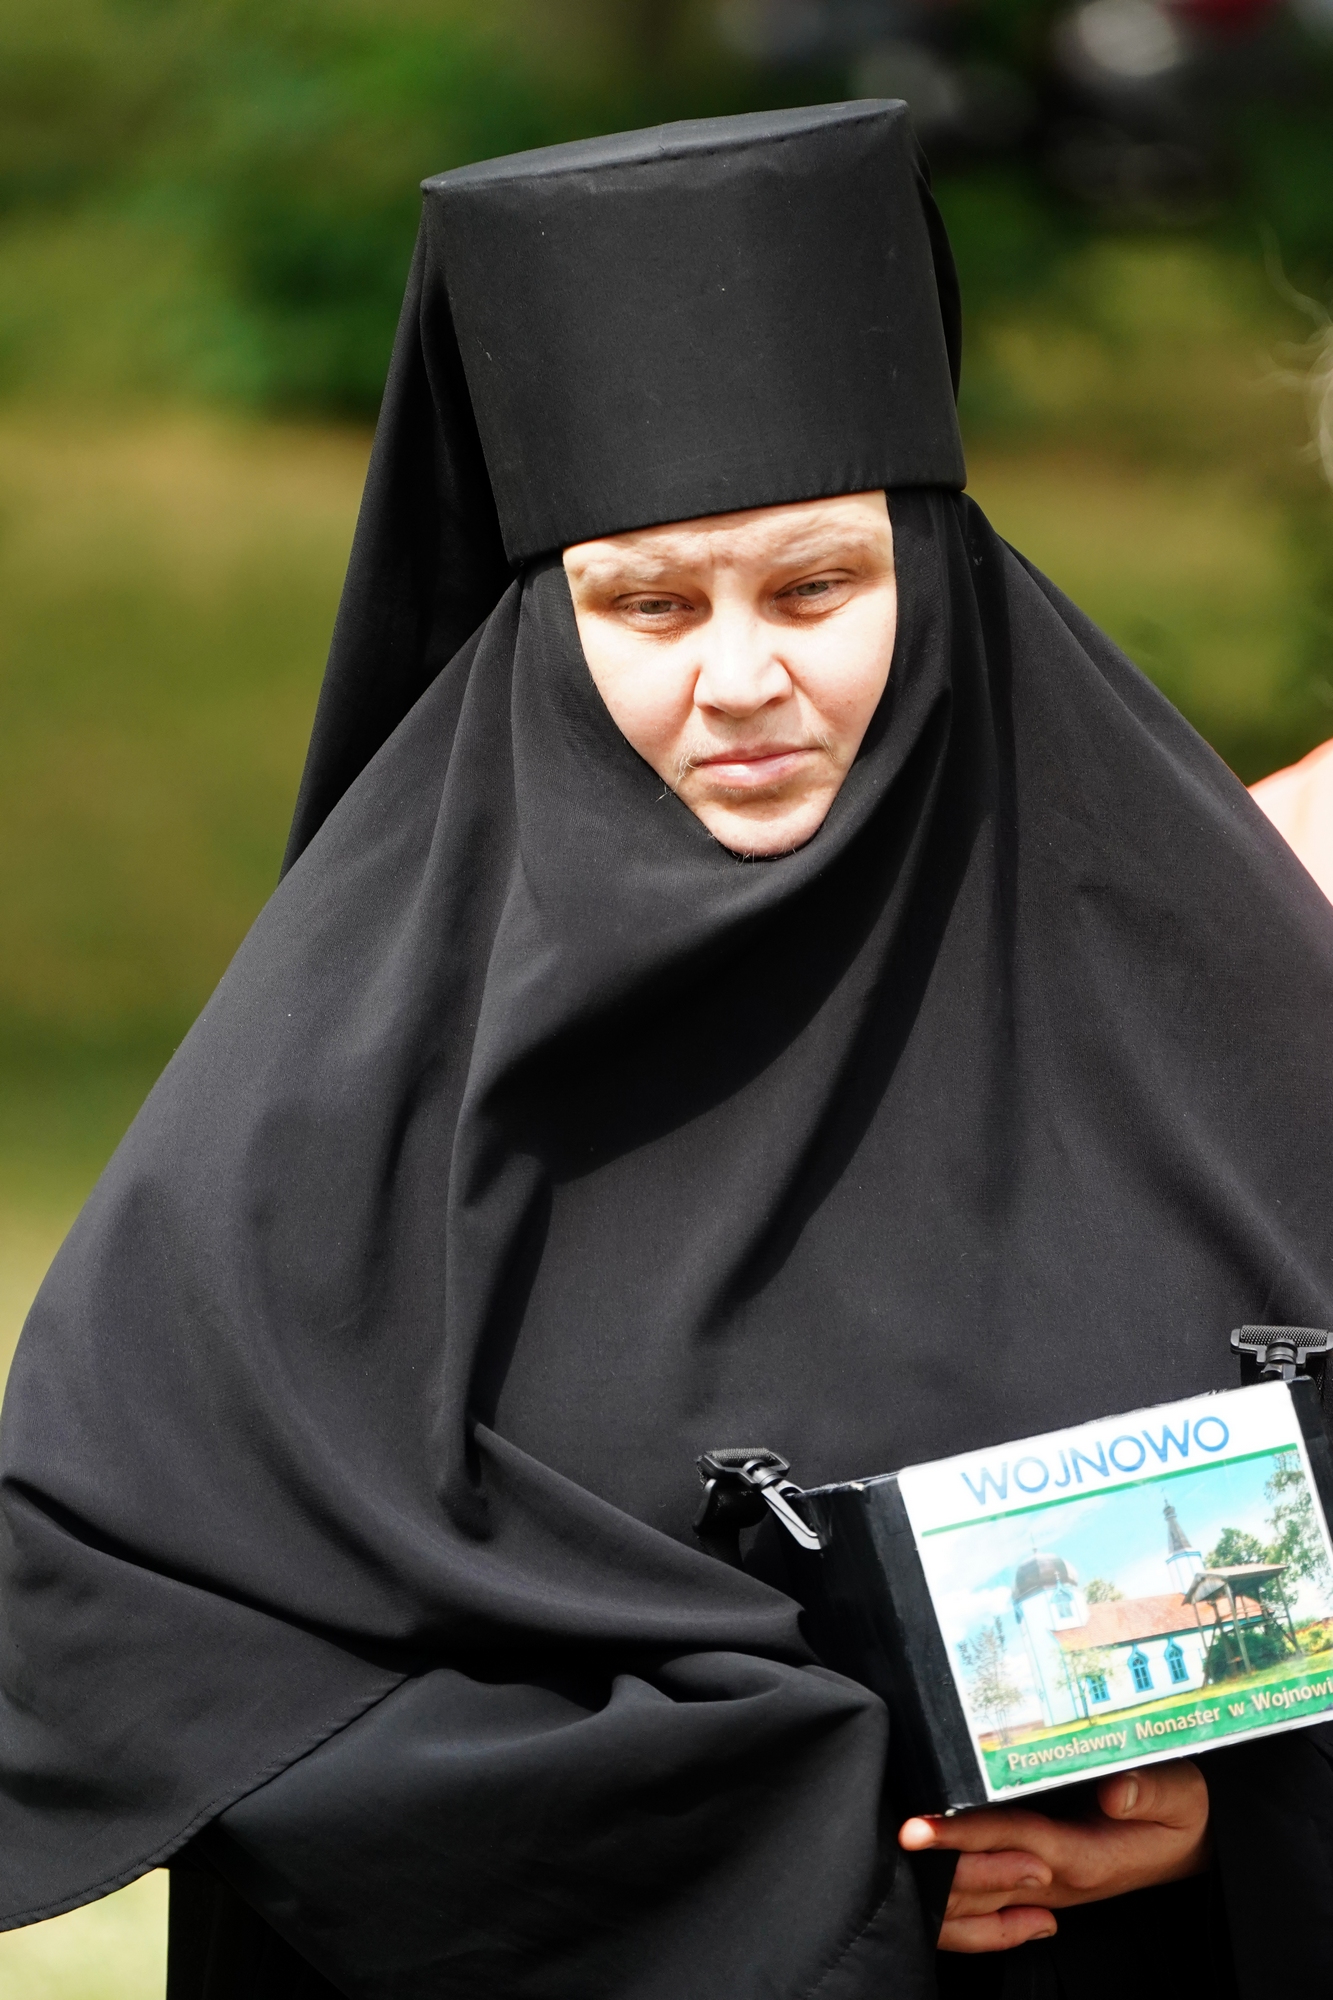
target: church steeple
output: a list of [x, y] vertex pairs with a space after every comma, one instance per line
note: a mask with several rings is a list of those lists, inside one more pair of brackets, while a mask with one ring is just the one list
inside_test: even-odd
[[1163, 1504], [1168, 1536], [1167, 1566], [1177, 1589], [1184, 1595], [1204, 1566], [1201, 1553], [1191, 1546], [1171, 1502]]

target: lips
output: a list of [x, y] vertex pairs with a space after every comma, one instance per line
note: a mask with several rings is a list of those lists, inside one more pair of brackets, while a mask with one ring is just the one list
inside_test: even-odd
[[792, 774], [810, 752], [811, 745], [756, 745], [730, 749], [696, 761], [696, 769], [707, 772], [716, 780], [730, 787], [771, 785]]

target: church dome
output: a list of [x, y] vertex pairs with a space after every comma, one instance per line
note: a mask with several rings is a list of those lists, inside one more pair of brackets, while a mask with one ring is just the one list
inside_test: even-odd
[[1076, 1587], [1078, 1582], [1077, 1572], [1059, 1556], [1051, 1553], [1035, 1553], [1017, 1567], [1012, 1599], [1017, 1603], [1048, 1588]]

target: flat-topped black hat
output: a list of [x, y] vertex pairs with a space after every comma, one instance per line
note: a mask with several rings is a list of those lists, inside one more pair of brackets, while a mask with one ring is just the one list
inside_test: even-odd
[[959, 313], [953, 265], [903, 104], [872, 101], [686, 123], [550, 148], [466, 167], [425, 182], [428, 285], [446, 292], [508, 555], [514, 564], [600, 534], [730, 510], [884, 487], [963, 485], [965, 473], [955, 411]]

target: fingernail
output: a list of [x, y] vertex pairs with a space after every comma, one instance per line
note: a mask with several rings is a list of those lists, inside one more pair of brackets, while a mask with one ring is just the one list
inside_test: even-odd
[[1140, 1793], [1140, 1786], [1138, 1778], [1131, 1775], [1126, 1782], [1126, 1787], [1121, 1810], [1126, 1813], [1132, 1810], [1136, 1804]]
[[1040, 1888], [1046, 1886], [1044, 1879], [1033, 1874], [1019, 1879], [1017, 1886], [1024, 1887]]
[[1038, 1931], [1034, 1935], [1034, 1941], [1038, 1941], [1044, 1939], [1054, 1936], [1056, 1931], [1056, 1926], [1052, 1924], [1048, 1927]]

